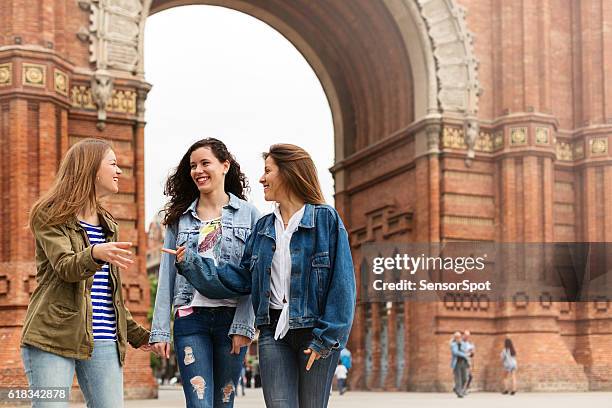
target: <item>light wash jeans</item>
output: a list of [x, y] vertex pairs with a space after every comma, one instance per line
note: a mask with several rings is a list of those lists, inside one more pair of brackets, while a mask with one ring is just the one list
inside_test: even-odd
[[[91, 360], [82, 360], [67, 358], [29, 346], [22, 347], [21, 354], [30, 387], [42, 388], [47, 387], [62, 387], [71, 388], [75, 372], [88, 408], [123, 408], [123, 374], [116, 342], [111, 340], [94, 341], [94, 349]], [[33, 408], [65, 408], [69, 407], [69, 402], [51, 402], [43, 400], [34, 400], [32, 404]]]
[[242, 347], [240, 354], [230, 354], [233, 342], [228, 333], [234, 319], [235, 308], [229, 307], [195, 307], [193, 313], [187, 316], [174, 318], [174, 343], [186, 401], [186, 407], [191, 408], [232, 408], [243, 361], [248, 347]]

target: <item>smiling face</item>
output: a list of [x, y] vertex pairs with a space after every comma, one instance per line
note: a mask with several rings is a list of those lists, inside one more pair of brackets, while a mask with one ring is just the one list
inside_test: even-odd
[[225, 175], [229, 169], [229, 161], [220, 162], [209, 147], [202, 147], [193, 151], [190, 156], [190, 174], [200, 193], [208, 194], [219, 189], [223, 192]]
[[286, 190], [279, 168], [272, 157], [268, 156], [265, 161], [264, 173], [259, 180], [264, 189], [264, 197], [266, 201], [275, 201], [279, 202], [284, 200], [287, 196]]
[[117, 193], [119, 189], [119, 175], [123, 172], [118, 166], [116, 156], [113, 150], [109, 149], [103, 158], [97, 173], [95, 185], [96, 189], [96, 195], [98, 198]]

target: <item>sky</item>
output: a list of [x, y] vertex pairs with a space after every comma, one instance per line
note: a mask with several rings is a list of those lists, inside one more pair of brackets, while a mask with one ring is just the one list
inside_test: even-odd
[[317, 167], [326, 202], [333, 204], [333, 180], [329, 171], [334, 159], [333, 126], [329, 104], [318, 78], [299, 51], [281, 34], [265, 23], [253, 17], [227, 8], [200, 5], [178, 7], [160, 12], [147, 19], [145, 30], [145, 80], [153, 85], [146, 102], [145, 153], [145, 205], [146, 227], [167, 201], [162, 188], [170, 171], [175, 168], [190, 145], [201, 138], [214, 137], [223, 141], [236, 158], [251, 185], [250, 200], [264, 213], [270, 212], [274, 205], [263, 200], [263, 191], [258, 181], [263, 171], [262, 153], [272, 144], [281, 142], [297, 144], [310, 152]]

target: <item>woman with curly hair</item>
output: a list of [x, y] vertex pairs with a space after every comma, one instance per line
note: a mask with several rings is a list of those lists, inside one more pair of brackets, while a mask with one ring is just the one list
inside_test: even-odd
[[[157, 353], [169, 359], [171, 335], [171, 315], [174, 316], [173, 336], [187, 407], [232, 407], [243, 360], [248, 346], [255, 336], [254, 315], [249, 295], [228, 299], [211, 299], [201, 294], [182, 276], [177, 274], [174, 258], [163, 253], [160, 266], [150, 342]], [[190, 248], [200, 257], [209, 259], [216, 265], [239, 263], [248, 237], [259, 216], [257, 209], [244, 200], [248, 183], [238, 164], [223, 142], [212, 137], [195, 142], [185, 153], [173, 174], [167, 180], [165, 192], [170, 198], [165, 210], [164, 224], [167, 228], [164, 241], [164, 248], [174, 249], [183, 246]]]

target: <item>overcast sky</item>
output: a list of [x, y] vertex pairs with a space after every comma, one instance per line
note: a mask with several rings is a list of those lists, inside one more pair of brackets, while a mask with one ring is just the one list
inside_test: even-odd
[[184, 6], [170, 9], [147, 18], [145, 37], [145, 78], [153, 86], [146, 103], [145, 154], [145, 211], [147, 228], [150, 221], [166, 201], [163, 191], [163, 185], [168, 174], [193, 142], [206, 137], [215, 137], [224, 141], [249, 179], [251, 187], [250, 199], [263, 213], [271, 211], [271, 205], [264, 201], [261, 185], [257, 181], [264, 170], [261, 155], [272, 143], [285, 142], [301, 145], [312, 155], [318, 170], [326, 200], [333, 205], [333, 181], [328, 169], [333, 163], [333, 125], [329, 105], [318, 78], [298, 50], [282, 35], [266, 24], [250, 16], [230, 9], [212, 6]]

